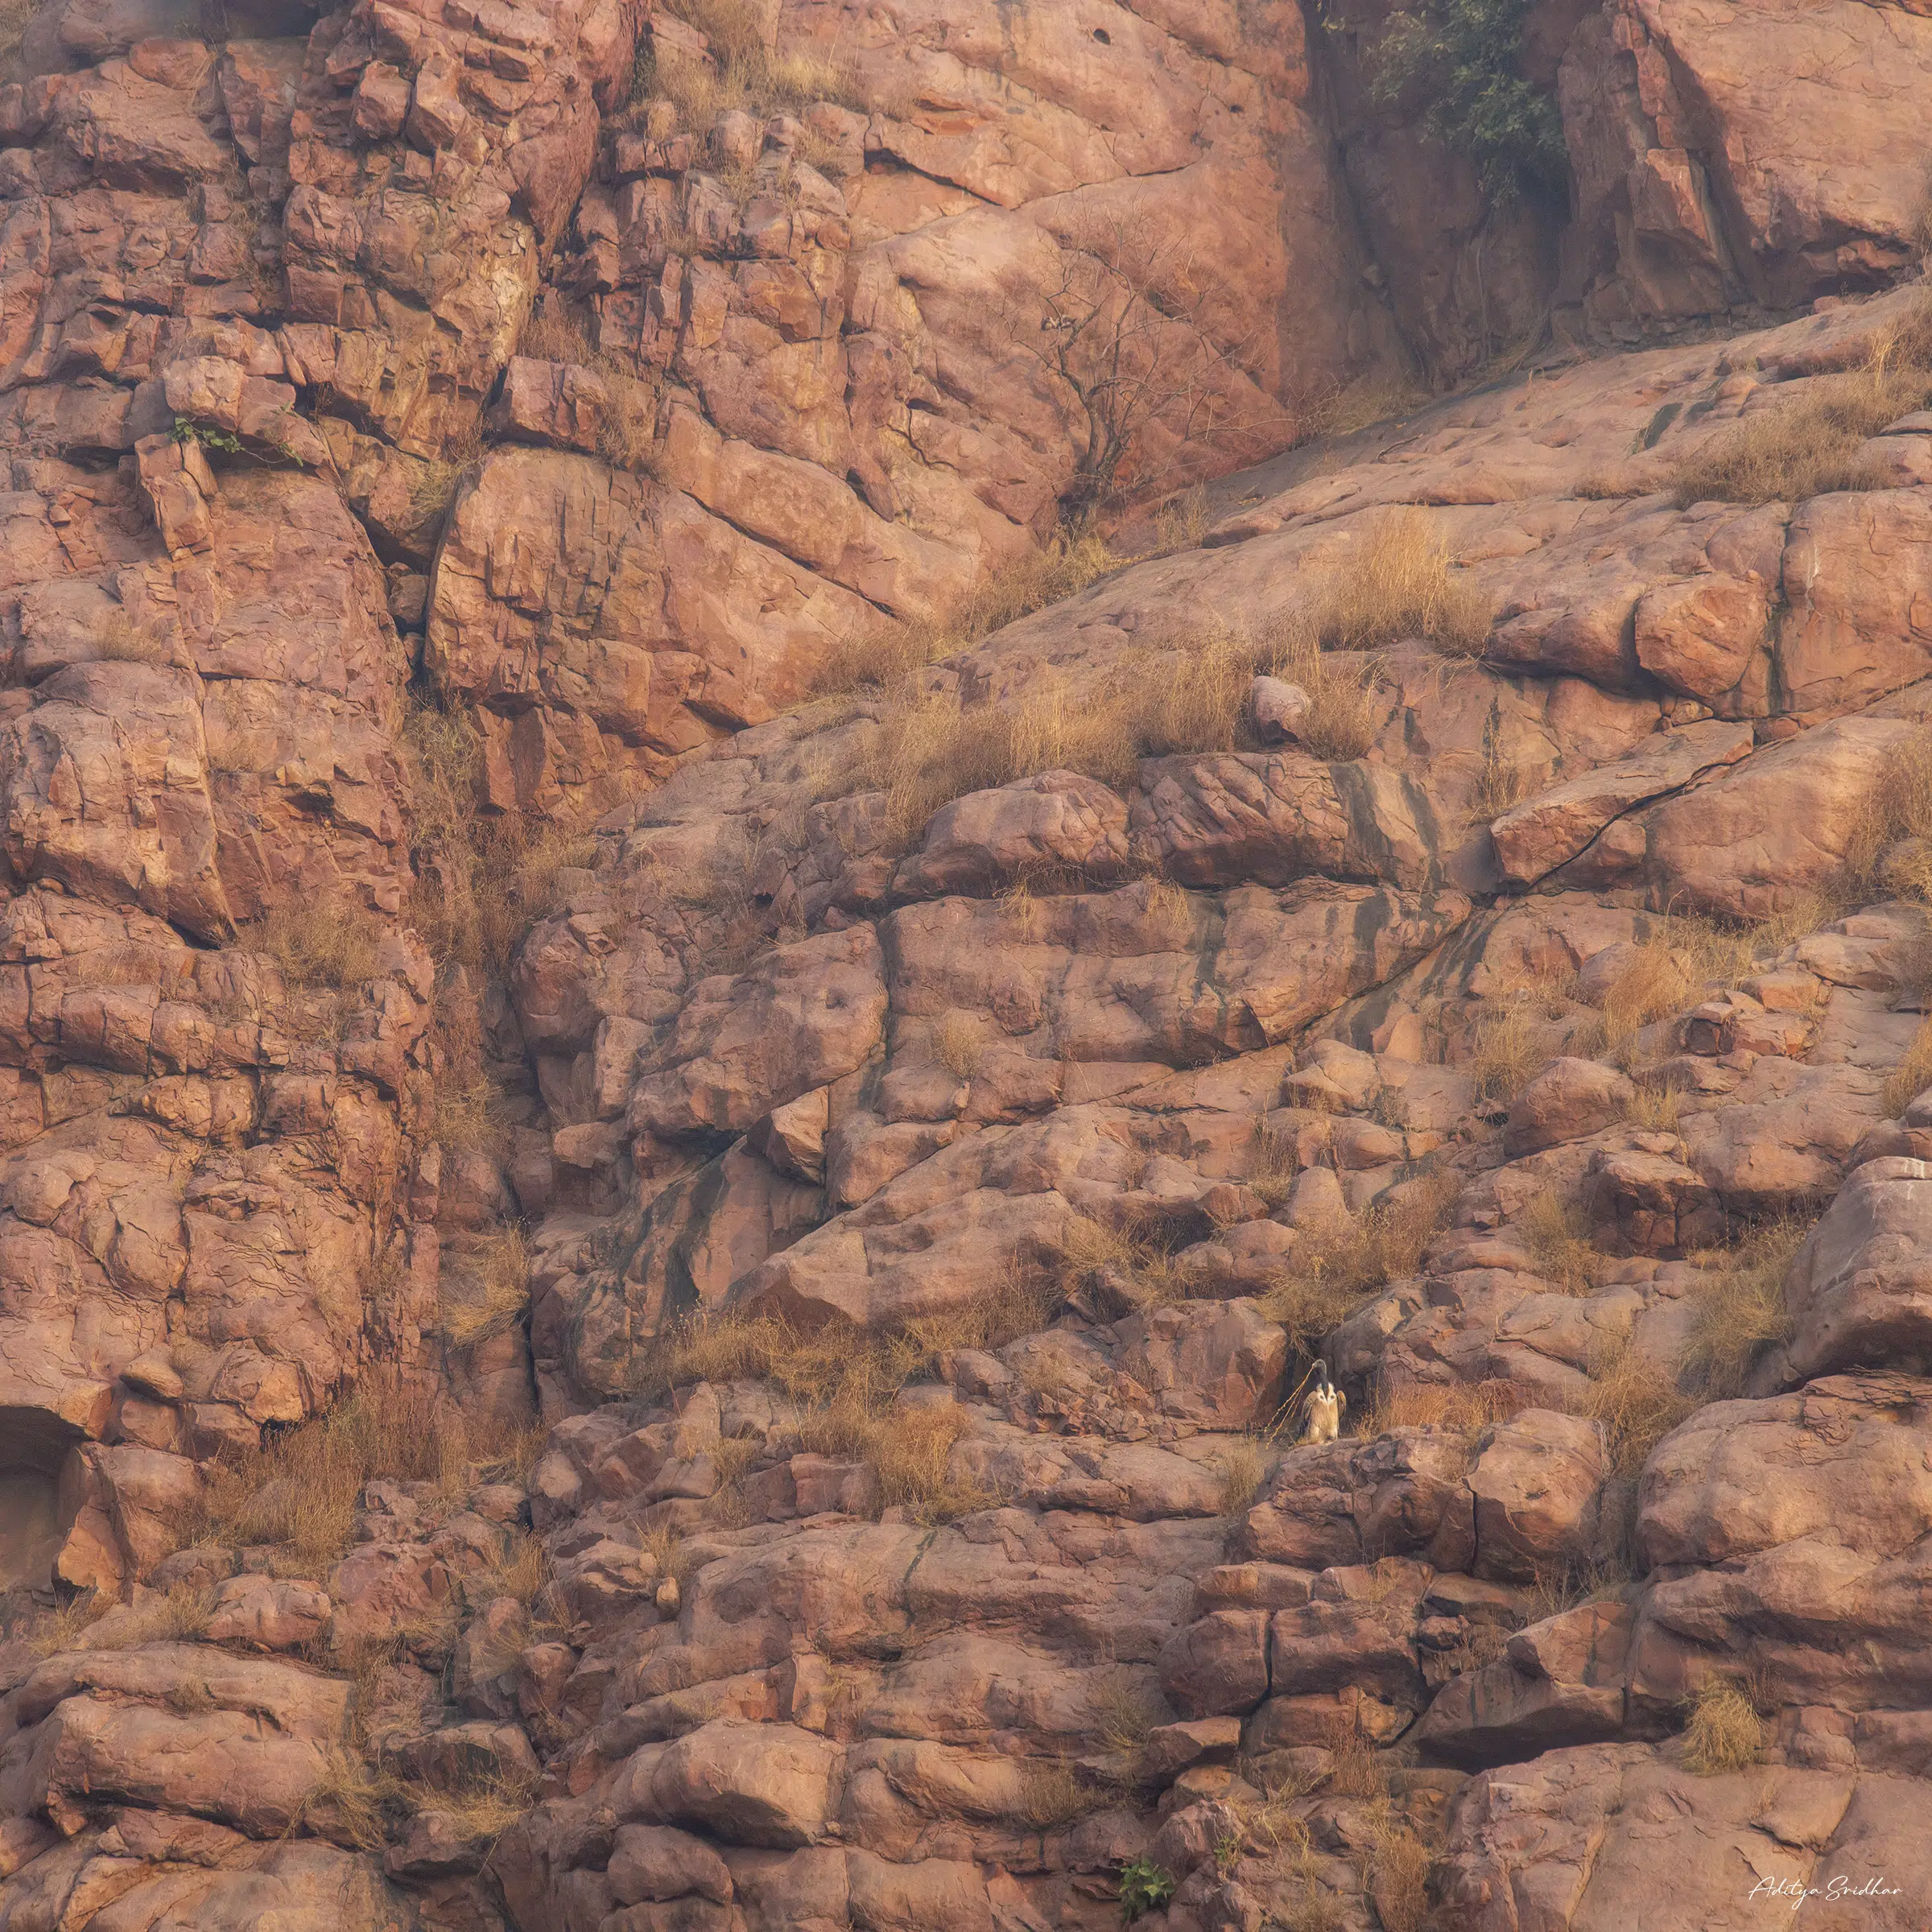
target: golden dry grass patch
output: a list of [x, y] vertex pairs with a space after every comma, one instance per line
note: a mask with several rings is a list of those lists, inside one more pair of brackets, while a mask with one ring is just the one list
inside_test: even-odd
[[1744, 1769], [1763, 1761], [1766, 1727], [1748, 1690], [1730, 1680], [1714, 1678], [1705, 1682], [1691, 1701], [1685, 1733], [1684, 1767], [1699, 1777], [1720, 1775]]
[[1407, 1426], [1434, 1427], [1472, 1436], [1492, 1423], [1508, 1419], [1525, 1405], [1522, 1392], [1511, 1383], [1488, 1381], [1473, 1385], [1462, 1382], [1379, 1384], [1360, 1422], [1359, 1433], [1368, 1439]]
[[1806, 378], [1790, 394], [1749, 412], [1683, 460], [1674, 472], [1675, 495], [1680, 506], [1710, 500], [1748, 503], [1794, 502], [1831, 492], [1864, 490], [1883, 486], [1875, 467], [1860, 456], [1860, 446], [1896, 420], [1932, 401], [1932, 296], [1922, 295], [1904, 319], [1878, 339], [1861, 368]]
[[989, 572], [939, 620], [880, 626], [851, 635], [828, 654], [814, 681], [815, 693], [822, 696], [865, 690], [889, 691], [918, 668], [969, 647], [1018, 619], [1076, 594], [1129, 559], [1116, 554], [1099, 535], [1062, 532], [1047, 543]]
[[476, 1252], [466, 1257], [448, 1256], [444, 1268], [442, 1325], [444, 1335], [456, 1347], [469, 1346], [506, 1331], [521, 1317], [529, 1303], [529, 1250], [523, 1229], [514, 1225], [487, 1239]]
[[1528, 1245], [1540, 1276], [1560, 1293], [1585, 1294], [1596, 1286], [1607, 1259], [1590, 1240], [1582, 1209], [1574, 1202], [1567, 1201], [1552, 1187], [1534, 1196], [1517, 1216], [1514, 1226]]
[[1423, 639], [1449, 655], [1479, 657], [1486, 644], [1492, 619], [1490, 601], [1451, 563], [1447, 536], [1426, 511], [1405, 506], [1389, 509], [1364, 524], [1359, 547], [1344, 560], [1331, 565], [1315, 595], [1288, 617], [1290, 629], [1321, 650], [1373, 653], [1410, 638]]
[[1430, 1242], [1443, 1228], [1460, 1187], [1455, 1174], [1443, 1169], [1420, 1177], [1406, 1186], [1396, 1200], [1372, 1208], [1332, 1228], [1303, 1230], [1280, 1276], [1261, 1300], [1263, 1313], [1286, 1328], [1291, 1345], [1304, 1355], [1312, 1354], [1319, 1340], [1383, 1286], [1414, 1274]]
[[1609, 1463], [1617, 1476], [1634, 1479], [1658, 1442], [1688, 1417], [1698, 1406], [1695, 1399], [1677, 1389], [1668, 1365], [1660, 1363], [1624, 1340], [1603, 1348], [1590, 1363], [1588, 1385], [1563, 1402], [1566, 1410], [1604, 1423]]
[[1814, 1222], [1796, 1215], [1786, 1215], [1753, 1226], [1726, 1249], [1704, 1251], [1691, 1257], [1699, 1265], [1686, 1365], [1707, 1401], [1729, 1399], [1743, 1394], [1750, 1371], [1765, 1352], [1790, 1340], [1794, 1328], [1784, 1294], [1785, 1276]]
[[356, 1506], [364, 1485], [374, 1477], [436, 1480], [453, 1495], [465, 1479], [467, 1459], [475, 1447], [463, 1418], [423, 1385], [395, 1377], [373, 1377], [324, 1416], [249, 1452], [230, 1455], [214, 1464], [204, 1490], [200, 1535], [227, 1546], [270, 1546], [284, 1573], [319, 1576], [337, 1560], [351, 1540]]

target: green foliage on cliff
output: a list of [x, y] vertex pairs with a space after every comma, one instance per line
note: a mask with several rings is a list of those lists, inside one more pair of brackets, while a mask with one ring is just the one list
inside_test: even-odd
[[1421, 104], [1423, 131], [1471, 158], [1486, 195], [1500, 204], [1525, 194], [1560, 191], [1567, 179], [1567, 156], [1559, 112], [1552, 95], [1522, 76], [1520, 63], [1524, 21], [1530, 0], [1418, 0], [1418, 4], [1393, 14], [1385, 31], [1366, 51], [1371, 97], [1381, 106]]

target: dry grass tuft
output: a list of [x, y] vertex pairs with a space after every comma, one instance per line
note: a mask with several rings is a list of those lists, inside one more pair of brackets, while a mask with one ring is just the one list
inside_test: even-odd
[[1922, 1022], [1896, 1069], [1887, 1078], [1882, 1092], [1882, 1104], [1887, 1115], [1900, 1115], [1932, 1084], [1932, 1019]]
[[1674, 1133], [1678, 1133], [1686, 1089], [1674, 1083], [1667, 1081], [1659, 1084], [1640, 1084], [1626, 1115], [1630, 1125], [1643, 1131]]
[[1327, 1789], [1335, 1795], [1369, 1798], [1386, 1798], [1389, 1791], [1387, 1765], [1373, 1744], [1351, 1725], [1337, 1727], [1330, 1747], [1332, 1755]]
[[442, 1327], [446, 1339], [456, 1347], [468, 1346], [506, 1331], [521, 1317], [529, 1302], [529, 1252], [523, 1230], [514, 1226], [492, 1237], [460, 1267], [453, 1257], [444, 1264]]
[[91, 1587], [72, 1597], [35, 1612], [25, 1629], [25, 1639], [32, 1654], [43, 1657], [85, 1646], [89, 1629], [115, 1608], [114, 1600]]
[[1299, 1171], [1299, 1162], [1293, 1136], [1269, 1127], [1264, 1117], [1257, 1116], [1253, 1133], [1253, 1150], [1245, 1184], [1273, 1209], [1286, 1203]]
[[295, 1827], [370, 1852], [380, 1851], [388, 1842], [390, 1827], [406, 1811], [403, 1785], [393, 1776], [377, 1772], [357, 1756], [340, 1748], [330, 1748], [322, 1772], [302, 1802], [294, 1822]]
[[1265, 1314], [1286, 1327], [1292, 1346], [1310, 1355], [1320, 1339], [1388, 1282], [1414, 1274], [1431, 1238], [1440, 1230], [1459, 1190], [1459, 1180], [1448, 1170], [1439, 1170], [1408, 1185], [1397, 1202], [1371, 1210], [1332, 1231], [1305, 1231], [1282, 1279], [1271, 1287], [1261, 1302]]
[[0, 0], [0, 82], [14, 77], [12, 68], [27, 27], [35, 11], [35, 0]]
[[1360, 1424], [1360, 1434], [1370, 1438], [1405, 1426], [1433, 1426], [1472, 1435], [1496, 1422], [1509, 1419], [1524, 1405], [1521, 1393], [1509, 1383], [1488, 1381], [1475, 1385], [1406, 1383], [1379, 1386]]
[[1684, 1768], [1699, 1776], [1719, 1775], [1744, 1769], [1762, 1761], [1765, 1744], [1765, 1724], [1750, 1694], [1735, 1682], [1719, 1678], [1707, 1680], [1690, 1703], [1689, 1720], [1685, 1729]]
[[1008, 624], [1079, 592], [1125, 561], [1096, 535], [1063, 533], [1042, 548], [993, 572], [939, 621], [878, 629], [852, 637], [828, 656], [815, 682], [815, 691], [822, 696], [862, 689], [887, 690], [919, 667], [970, 647]]
[[1502, 1012], [1486, 1017], [1479, 1025], [1469, 1067], [1476, 1100], [1493, 1107], [1507, 1106], [1551, 1059], [1547, 1029], [1525, 1005], [1513, 1001]]
[[273, 907], [260, 921], [237, 930], [237, 948], [260, 953], [273, 961], [291, 993], [332, 994], [312, 1018], [322, 1032], [339, 1034], [347, 1019], [356, 991], [374, 976], [379, 947], [390, 929], [386, 922], [348, 894], [303, 899]]
[[1860, 457], [1860, 446], [1896, 419], [1932, 402], [1932, 297], [1922, 296], [1909, 316], [1876, 345], [1864, 366], [1854, 371], [1810, 378], [1789, 398], [1752, 412], [1682, 461], [1675, 477], [1675, 494], [1680, 506], [1710, 500], [1748, 503], [1795, 502], [1828, 492], [1864, 490], [1880, 486], [1876, 468]]
[[1558, 1292], [1575, 1295], [1586, 1294], [1595, 1286], [1605, 1259], [1587, 1236], [1583, 1214], [1578, 1206], [1565, 1202], [1553, 1188], [1537, 1195], [1521, 1213], [1516, 1224], [1535, 1259], [1538, 1272]]
[[1063, 1828], [1100, 1808], [1108, 1802], [1105, 1793], [1080, 1784], [1071, 1767], [1062, 1760], [1026, 1760], [1022, 1766], [1020, 1796], [1015, 1818], [1033, 1831], [1044, 1832]]
[[1088, 1688], [1088, 1711], [1093, 1734], [1105, 1749], [1121, 1756], [1133, 1757], [1139, 1752], [1161, 1715], [1144, 1682], [1131, 1671], [1122, 1669], [1113, 1671]]
[[1261, 1488], [1265, 1472], [1261, 1443], [1251, 1436], [1244, 1436], [1220, 1454], [1221, 1474], [1220, 1512], [1224, 1517], [1237, 1517], [1247, 1513]]
[[482, 739], [468, 716], [416, 703], [404, 713], [399, 733], [411, 769], [417, 880], [407, 914], [444, 971], [459, 966], [479, 980], [502, 976], [516, 944], [535, 921], [552, 912], [568, 873], [588, 868], [597, 857], [597, 841], [579, 828], [514, 812], [489, 813], [481, 808]]
[[1782, 1290], [1785, 1276], [1812, 1224], [1797, 1216], [1783, 1216], [1750, 1228], [1728, 1249], [1707, 1251], [1694, 1257], [1703, 1271], [1697, 1290], [1686, 1365], [1707, 1401], [1729, 1399], [1743, 1394], [1750, 1370], [1765, 1352], [1790, 1340], [1793, 1325]]
[[508, 1534], [502, 1553], [465, 1587], [476, 1604], [506, 1596], [530, 1608], [550, 1579], [549, 1556], [541, 1540], [526, 1532], [519, 1530]]
[[97, 1649], [126, 1649], [157, 1641], [195, 1641], [205, 1635], [213, 1611], [213, 1592], [207, 1587], [180, 1582], [162, 1591], [137, 1592], [144, 1600], [111, 1607], [83, 1629], [80, 1647]]
[[940, 1063], [957, 1079], [968, 1081], [977, 1073], [986, 1044], [979, 1016], [954, 1008], [943, 1015], [935, 1032], [935, 1045]]
[[1193, 950], [1197, 926], [1194, 902], [1185, 889], [1169, 879], [1154, 879], [1146, 885], [1143, 916], [1149, 936], [1174, 951]]
[[1084, 1284], [1101, 1278], [1137, 1307], [1148, 1309], [1186, 1298], [1187, 1282], [1174, 1262], [1162, 1230], [1137, 1221], [1121, 1226], [1110, 1225], [1085, 1216], [1075, 1216], [1066, 1224], [1053, 1262], [1064, 1294], [1070, 1294]]
[[853, 1447], [878, 1471], [885, 1505], [905, 1508], [919, 1521], [930, 1524], [947, 1521], [995, 1505], [998, 1496], [980, 1484], [954, 1477], [950, 1472], [951, 1453], [968, 1426], [968, 1416], [956, 1403], [920, 1407], [895, 1406], [862, 1421]]
[[1890, 753], [1868, 795], [1845, 865], [1850, 884], [1868, 891], [1877, 889], [1932, 902], [1932, 729], [1921, 728]]
[[1483, 755], [1472, 804], [1476, 816], [1484, 819], [1494, 819], [1521, 801], [1527, 788], [1527, 775], [1522, 768], [1506, 757], [1501, 744], [1500, 716], [1494, 712], [1485, 727]]
[[1634, 1479], [1657, 1443], [1687, 1417], [1697, 1406], [1694, 1399], [1677, 1391], [1657, 1362], [1625, 1340], [1603, 1352], [1590, 1365], [1590, 1384], [1565, 1405], [1571, 1411], [1604, 1423], [1610, 1466], [1618, 1476]]
[[1327, 438], [1342, 437], [1418, 409], [1430, 399], [1430, 390], [1415, 378], [1406, 374], [1368, 374], [1346, 383], [1336, 383], [1303, 405], [1303, 422], [1307, 435]]
[[497, 1778], [471, 1781], [452, 1790], [407, 1784], [402, 1788], [402, 1801], [411, 1811], [438, 1815], [448, 1819], [460, 1835], [471, 1842], [485, 1840], [492, 1843], [529, 1810], [537, 1798], [535, 1784]]
[[1628, 1070], [1637, 1063], [1637, 1038], [1645, 1027], [1694, 1005], [1711, 991], [1728, 987], [1759, 968], [1791, 937], [1827, 922], [1833, 914], [1830, 906], [1809, 902], [1784, 918], [1754, 925], [1732, 926], [1690, 915], [1673, 914], [1656, 921], [1603, 997], [1600, 1024], [1573, 1035], [1569, 1051], [1603, 1057]]
[[709, 62], [640, 53], [631, 89], [634, 105], [662, 97], [674, 101], [687, 122], [700, 130], [725, 112], [737, 109], [762, 120], [825, 101], [853, 109], [866, 108], [851, 60], [811, 54], [779, 54], [766, 47], [760, 11], [745, 0], [679, 0], [671, 10], [704, 34], [712, 52]]
[[1375, 1818], [1364, 1872], [1364, 1884], [1383, 1932], [1421, 1932], [1430, 1911], [1427, 1886], [1431, 1855], [1420, 1837], [1407, 1823], [1389, 1814]]
[[230, 1457], [216, 1464], [204, 1493], [203, 1534], [225, 1546], [273, 1545], [296, 1573], [318, 1575], [341, 1556], [352, 1537], [355, 1506], [365, 1483], [378, 1477], [460, 1483], [470, 1444], [460, 1417], [439, 1405], [434, 1395], [418, 1385], [374, 1378], [320, 1419], [291, 1430], [254, 1452]]
[[1350, 657], [1340, 664], [1323, 651], [1315, 625], [1291, 615], [1265, 635], [1252, 660], [1255, 668], [1298, 685], [1310, 696], [1310, 705], [1296, 729], [1298, 741], [1315, 757], [1336, 762], [1348, 762], [1364, 758], [1373, 745], [1380, 716], [1375, 698], [1377, 660], [1372, 657]]
[[992, 1505], [993, 1493], [952, 1473], [952, 1451], [967, 1425], [966, 1414], [952, 1403], [918, 1407], [894, 1399], [909, 1383], [935, 1376], [943, 1355], [960, 1348], [992, 1348], [1044, 1327], [1054, 1303], [1038, 1286], [1010, 1277], [972, 1308], [914, 1319], [898, 1333], [880, 1335], [835, 1323], [805, 1335], [771, 1316], [716, 1315], [688, 1323], [660, 1340], [639, 1363], [634, 1385], [639, 1393], [656, 1394], [697, 1381], [769, 1381], [799, 1406], [800, 1446], [814, 1453], [867, 1461], [879, 1476], [884, 1503], [905, 1508], [918, 1520], [939, 1522]]
[[1397, 507], [1385, 512], [1364, 530], [1361, 547], [1346, 562], [1334, 568], [1313, 598], [1288, 617], [1289, 634], [1317, 650], [1372, 653], [1408, 639], [1424, 639], [1449, 655], [1480, 657], [1486, 645], [1492, 616], [1490, 602], [1451, 565], [1446, 541], [1426, 512]]
[[1078, 688], [1059, 673], [1044, 669], [1029, 683], [1023, 704], [962, 704], [956, 692], [902, 693], [886, 704], [861, 779], [886, 791], [893, 832], [902, 840], [916, 834], [940, 807], [969, 792], [995, 787], [1049, 770], [1071, 770], [1123, 790], [1133, 784], [1141, 757], [1228, 749], [1236, 742], [1253, 664], [1253, 650], [1226, 632], [1212, 628], [1175, 652], [1152, 650], [1130, 653]]

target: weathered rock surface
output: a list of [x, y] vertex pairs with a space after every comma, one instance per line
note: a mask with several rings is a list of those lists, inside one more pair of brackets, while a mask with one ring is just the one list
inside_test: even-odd
[[[1909, 407], [1864, 445], [1858, 488], [1755, 502], [1679, 502], [1682, 466], [1846, 371], [1910, 360], [1922, 186], [1913, 136], [1932, 43], [1916, 6], [1643, 0], [1533, 9], [1517, 65], [1556, 100], [1575, 195], [1507, 199], [1373, 80], [1384, 0], [1228, 14], [778, 6], [755, 20], [635, 4], [230, 6], [219, 23], [164, 1], [47, 0], [0, 89], [0, 1921], [13, 1926], [623, 1932], [1027, 1932], [1113, 1923], [1129, 1862], [1172, 1881], [1150, 1928], [1757, 1923], [1754, 1883], [1863, 1884], [1858, 1923], [1917, 1923], [1927, 1760], [1922, 1016], [1932, 423]], [[1088, 588], [952, 650], [947, 613], [1114, 484], [1146, 505], [1205, 478]], [[1479, 607], [1449, 654], [1406, 605], [1316, 658], [1268, 654], [1394, 543], [1423, 558], [1435, 609]], [[1335, 443], [1288, 448], [1406, 368], [1470, 371], [1550, 315], [1534, 365]], [[1111, 315], [1132, 323], [1129, 369], [1177, 375], [1115, 450], [1054, 345]], [[276, 1459], [353, 1391], [423, 1408], [412, 1480], [363, 1478], [351, 1410], [327, 1462]], [[805, 701], [836, 666], [939, 639], [906, 676]], [[1299, 1441], [1318, 1351], [1349, 1398], [1340, 1441]], [[1736, 1770], [1712, 1774], [1689, 1709], [1729, 1712]]]

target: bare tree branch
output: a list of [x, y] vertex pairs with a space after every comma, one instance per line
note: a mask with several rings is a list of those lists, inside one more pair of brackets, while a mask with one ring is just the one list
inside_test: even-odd
[[1011, 283], [1001, 317], [1016, 357], [1030, 364], [1068, 418], [1075, 452], [1075, 472], [1059, 497], [1063, 520], [1073, 526], [1085, 522], [1130, 478], [1146, 482], [1161, 450], [1200, 457], [1231, 435], [1250, 440], [1263, 417], [1279, 423], [1282, 412], [1258, 390], [1245, 366], [1253, 340], [1218, 340], [1212, 328], [1212, 283], [1187, 241], [1129, 215], [1096, 212], [1062, 238], [1056, 275], [1045, 287]]

